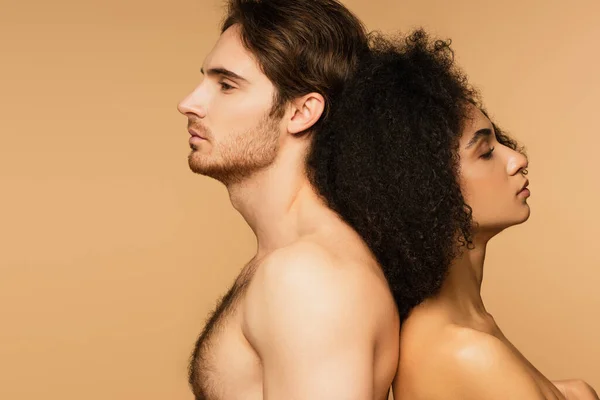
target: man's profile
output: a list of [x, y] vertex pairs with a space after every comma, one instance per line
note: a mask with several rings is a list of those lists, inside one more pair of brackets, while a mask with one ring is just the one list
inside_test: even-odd
[[360, 53], [367, 48], [367, 38], [362, 23], [336, 0], [289, 1], [231, 0], [221, 36], [202, 65], [203, 79], [193, 92], [179, 104], [179, 111], [187, 116], [191, 151], [188, 164], [194, 172], [217, 179], [227, 187], [232, 204], [243, 216], [257, 237], [257, 253], [243, 269], [208, 321], [196, 344], [190, 366], [190, 382], [196, 399], [379, 399], [386, 399], [398, 362], [399, 317], [388, 284], [374, 256], [357, 233], [323, 203], [307, 178], [306, 161], [313, 138], [355, 67]]

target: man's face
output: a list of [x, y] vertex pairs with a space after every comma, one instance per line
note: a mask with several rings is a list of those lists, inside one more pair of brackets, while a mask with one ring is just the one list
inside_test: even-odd
[[223, 33], [206, 59], [202, 68], [203, 78], [201, 82], [192, 93], [182, 100], [178, 107], [179, 111], [188, 117], [188, 129], [191, 135], [189, 143], [192, 150], [189, 156], [189, 166], [194, 172], [215, 178], [226, 184], [237, 182], [270, 165], [275, 159], [279, 145], [279, 139], [284, 130], [280, 120], [271, 117], [275, 87], [264, 74], [250, 52], [244, 48], [239, 35], [239, 28], [234, 25]]

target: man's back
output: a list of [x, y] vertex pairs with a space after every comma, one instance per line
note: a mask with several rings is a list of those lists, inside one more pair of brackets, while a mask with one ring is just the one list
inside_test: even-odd
[[386, 399], [397, 366], [399, 323], [395, 305], [385, 279], [373, 257], [360, 238], [331, 212], [325, 211], [326, 219], [319, 219], [315, 229], [300, 234], [298, 240], [250, 262], [244, 269], [207, 324], [197, 343], [190, 370], [190, 379], [197, 399], [260, 399], [267, 398], [330, 399]]

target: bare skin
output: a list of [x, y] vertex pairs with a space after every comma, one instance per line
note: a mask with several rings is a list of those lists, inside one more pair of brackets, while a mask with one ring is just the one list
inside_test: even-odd
[[219, 179], [226, 185], [233, 205], [243, 216], [257, 237], [257, 254], [242, 270], [228, 294], [224, 297], [199, 338], [190, 367], [190, 380], [196, 399], [220, 400], [289, 399], [386, 399], [398, 364], [398, 348], [399, 322], [396, 308], [385, 278], [371, 253], [360, 237], [320, 200], [306, 177], [304, 160], [310, 146], [310, 135], [305, 134], [321, 115], [324, 108], [323, 97], [314, 92], [287, 104], [282, 119], [269, 116], [275, 90], [250, 53], [241, 45], [235, 25], [224, 33], [204, 62], [202, 83], [179, 105], [180, 111], [188, 117], [192, 151], [188, 160], [193, 171]]
[[473, 219], [479, 223], [474, 233], [474, 248], [463, 253], [453, 264], [439, 294], [416, 307], [402, 325], [400, 340], [400, 356], [398, 372], [392, 387], [396, 398], [404, 400], [459, 400], [504, 400], [569, 399], [592, 400], [599, 399], [589, 385], [577, 380], [552, 382], [533, 366], [505, 336], [485, 307], [481, 295], [486, 246], [490, 239], [507, 227], [526, 221], [529, 216], [528, 190], [522, 190], [528, 182], [523, 172], [527, 166], [527, 158], [496, 141], [491, 122], [479, 110], [473, 109], [472, 118], [466, 126], [459, 143], [459, 153], [461, 161], [461, 185], [466, 202], [473, 208]]
[[567, 400], [598, 400], [598, 395], [594, 389], [588, 384], [584, 381], [579, 379], [573, 379], [569, 380], [563, 380], [553, 381], [553, 383], [561, 392]]

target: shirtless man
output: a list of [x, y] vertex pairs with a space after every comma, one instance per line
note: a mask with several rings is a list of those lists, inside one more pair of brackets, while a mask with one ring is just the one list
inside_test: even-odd
[[362, 24], [336, 0], [231, 0], [222, 34], [202, 65], [203, 80], [179, 105], [179, 111], [187, 117], [190, 140], [189, 166], [194, 172], [217, 179], [227, 187], [232, 204], [243, 216], [257, 237], [257, 253], [243, 268], [229, 291], [222, 299], [197, 341], [190, 366], [190, 382], [196, 399], [221, 400], [287, 399], [308, 400], [328, 399], [345, 400], [386, 399], [398, 362], [399, 317], [389, 287], [374, 257], [360, 237], [323, 203], [307, 179], [305, 158], [329, 107], [353, 70], [358, 53], [367, 45]]

